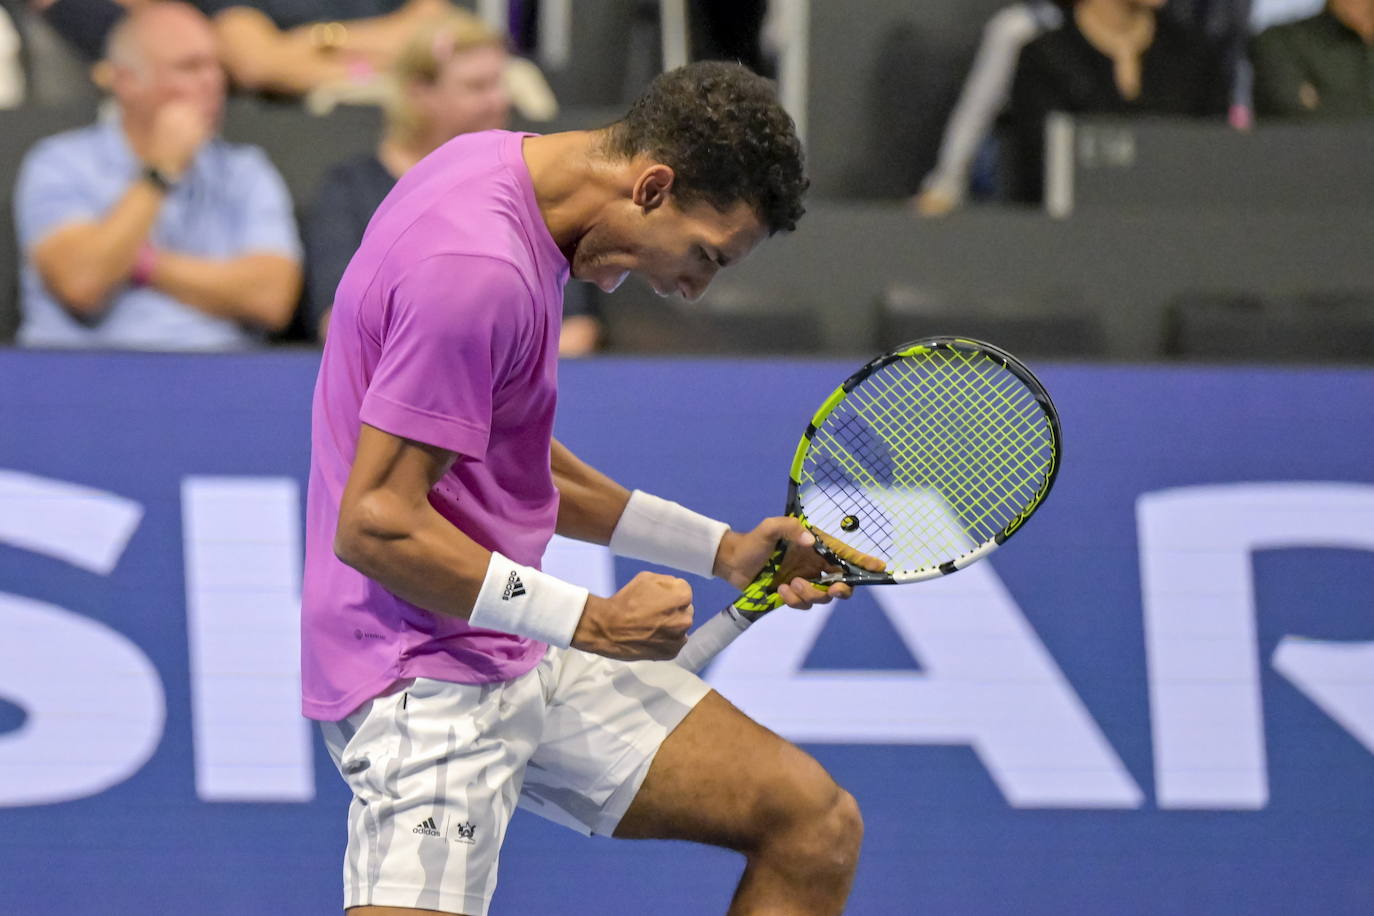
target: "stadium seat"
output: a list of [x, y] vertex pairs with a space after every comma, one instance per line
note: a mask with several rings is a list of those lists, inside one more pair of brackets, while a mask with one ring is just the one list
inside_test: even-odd
[[771, 306], [733, 310], [713, 309], [703, 305], [680, 305], [667, 301], [644, 307], [613, 307], [608, 299], [605, 308], [608, 325], [608, 350], [617, 353], [657, 354], [782, 355], [820, 352], [824, 338], [818, 316], [809, 310], [776, 308]]
[[912, 299], [909, 289], [891, 288], [879, 298], [875, 326], [875, 349], [887, 350], [905, 341], [933, 335], [955, 335], [975, 338], [996, 344], [1020, 356], [1093, 358], [1105, 355], [1105, 335], [1099, 315], [1089, 313], [1045, 311], [1041, 303], [1028, 303], [1014, 311], [992, 311], [977, 306], [965, 308], [946, 303]]
[[1166, 314], [1165, 354], [1174, 358], [1256, 362], [1374, 362], [1374, 290], [1341, 290], [1333, 291], [1312, 291], [1284, 300], [1261, 297], [1251, 293], [1198, 292], [1178, 295], [1170, 304]]
[[261, 146], [282, 175], [295, 202], [300, 206], [310, 201], [322, 176], [336, 163], [372, 151], [380, 134], [382, 117], [379, 108], [363, 106], [340, 106], [325, 117], [310, 116], [293, 103], [263, 101], [251, 98], [234, 98], [228, 105], [223, 133], [230, 141]]

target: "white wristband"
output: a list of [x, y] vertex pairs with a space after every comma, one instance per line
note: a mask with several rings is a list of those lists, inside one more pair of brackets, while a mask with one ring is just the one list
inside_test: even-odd
[[722, 537], [729, 528], [727, 524], [696, 513], [678, 504], [638, 490], [634, 490], [613, 532], [609, 545], [613, 553], [708, 577], [712, 576], [717, 552]]
[[576, 586], [527, 566], [520, 565], [497, 552], [493, 552], [484, 581], [469, 619], [470, 625], [531, 638], [559, 647], [568, 647], [584, 610], [589, 593], [587, 589]]

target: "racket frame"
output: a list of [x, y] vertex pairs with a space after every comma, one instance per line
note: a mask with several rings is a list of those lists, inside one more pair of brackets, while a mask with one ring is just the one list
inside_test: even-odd
[[948, 575], [983, 558], [1011, 537], [1040, 505], [1053, 487], [1062, 458], [1062, 438], [1058, 412], [1045, 388], [1025, 364], [1008, 352], [992, 344], [971, 338], [943, 335], [923, 338], [908, 342], [872, 360], [856, 371], [837, 387], [815, 412], [797, 446], [789, 474], [785, 514], [795, 517], [815, 533], [804, 513], [800, 502], [801, 472], [816, 433], [830, 415], [858, 385], [874, 373], [899, 360], [942, 349], [966, 355], [984, 355], [993, 359], [1020, 381], [1038, 404], [1049, 424], [1052, 446], [1048, 471], [1030, 504], [991, 538], [961, 557], [929, 569], [874, 572], [857, 567], [843, 560], [817, 536], [815, 550], [842, 571], [823, 574], [817, 584], [883, 585], [912, 583]]
[[[1062, 456], [1062, 438], [1057, 410], [1043, 386], [1024, 364], [1002, 349], [982, 341], [957, 336], [936, 336], [911, 341], [869, 362], [844, 381], [816, 411], [798, 445], [790, 471], [786, 514], [796, 518], [816, 536], [815, 550], [842, 571], [838, 573], [825, 573], [816, 583], [825, 587], [838, 581], [853, 585], [901, 584], [943, 577], [984, 558], [1017, 531], [1048, 495], [1056, 479]], [[960, 557], [929, 569], [873, 572], [852, 566], [827, 546], [803, 514], [799, 496], [801, 470], [814, 435], [833, 410], [868, 376], [897, 360], [938, 348], [988, 354], [1019, 379], [1036, 399], [1050, 424], [1053, 445], [1049, 470], [1030, 504], [992, 538]], [[737, 600], [696, 630], [675, 662], [690, 671], [699, 671], [762, 616], [782, 604], [775, 590], [775, 580], [788, 545], [781, 540], [758, 576], [744, 590]]]

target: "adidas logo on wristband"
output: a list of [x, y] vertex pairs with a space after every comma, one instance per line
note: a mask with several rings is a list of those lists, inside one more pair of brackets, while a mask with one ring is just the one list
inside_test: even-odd
[[509, 600], [513, 597], [517, 597], [525, 595], [525, 588], [517, 572], [512, 570], [509, 575], [501, 597], [503, 601]]
[[534, 568], [522, 566], [494, 551], [469, 619], [470, 625], [539, 641], [565, 648], [569, 646], [586, 604], [588, 590], [545, 574]]

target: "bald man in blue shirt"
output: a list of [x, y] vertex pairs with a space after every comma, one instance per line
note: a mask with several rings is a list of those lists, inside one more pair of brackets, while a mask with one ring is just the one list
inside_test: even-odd
[[210, 25], [201, 12], [183, 3], [157, 3], [131, 13], [111, 34], [108, 51], [117, 116], [39, 142], [23, 160], [15, 191], [16, 224], [22, 256], [20, 344], [31, 346], [214, 350], [246, 348], [289, 322], [301, 284], [300, 248], [290, 197], [279, 175], [259, 148], [230, 145], [216, 137], [225, 99], [225, 83]]

